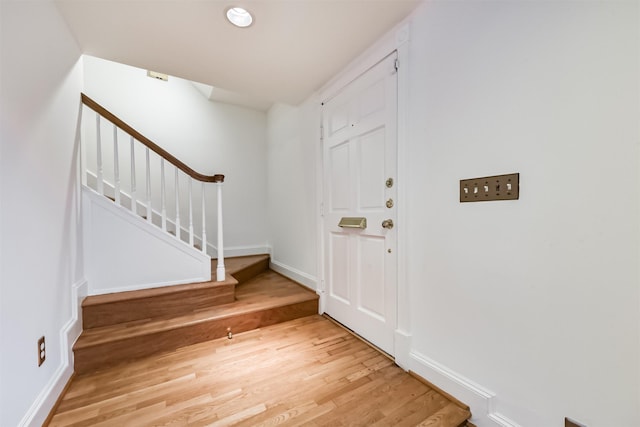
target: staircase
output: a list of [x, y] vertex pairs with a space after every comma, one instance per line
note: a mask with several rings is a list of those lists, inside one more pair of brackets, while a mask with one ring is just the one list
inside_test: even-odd
[[[80, 374], [95, 371], [132, 360], [174, 350], [181, 347], [254, 329], [318, 313], [318, 295], [269, 269], [269, 254], [225, 259], [227, 274], [224, 281], [214, 281], [93, 296], [87, 297], [82, 304], [83, 332], [73, 347], [76, 373]], [[215, 273], [216, 260], [212, 260], [212, 269]]]

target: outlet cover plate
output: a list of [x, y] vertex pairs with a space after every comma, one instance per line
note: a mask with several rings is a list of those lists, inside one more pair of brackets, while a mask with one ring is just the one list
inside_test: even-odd
[[565, 418], [565, 427], [586, 427], [585, 425], [573, 420], [569, 418]]
[[489, 201], [506, 200], [515, 200], [519, 199], [519, 173], [500, 175], [460, 180], [460, 203], [469, 202]]
[[46, 354], [45, 337], [43, 336], [38, 339], [37, 345], [38, 343], [38, 366], [41, 366], [44, 362], [46, 358]]

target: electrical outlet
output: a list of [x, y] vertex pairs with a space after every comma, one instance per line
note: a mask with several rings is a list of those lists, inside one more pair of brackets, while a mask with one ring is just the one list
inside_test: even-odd
[[484, 201], [507, 200], [515, 200], [519, 199], [519, 172], [514, 174], [500, 175], [469, 179], [460, 180], [460, 202], [473, 202]]
[[41, 366], [44, 362], [46, 358], [46, 353], [45, 338], [43, 335], [42, 337], [38, 339], [38, 366]]
[[571, 419], [567, 418], [565, 418], [565, 427], [586, 427], [585, 425], [577, 422]]

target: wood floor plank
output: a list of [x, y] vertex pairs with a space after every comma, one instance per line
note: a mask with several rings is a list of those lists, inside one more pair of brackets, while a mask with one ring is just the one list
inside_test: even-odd
[[189, 346], [158, 356], [135, 361], [98, 372], [76, 375], [51, 420], [51, 426], [136, 426], [282, 426], [416, 426], [459, 427], [460, 421], [469, 418], [469, 414], [432, 388], [403, 371], [387, 357], [324, 317], [315, 315], [234, 335], [233, 339], [222, 338]]

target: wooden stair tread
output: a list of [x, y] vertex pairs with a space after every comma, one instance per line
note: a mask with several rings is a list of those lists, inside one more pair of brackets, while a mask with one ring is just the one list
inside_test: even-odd
[[[229, 258], [225, 258], [225, 269], [227, 274], [233, 275], [239, 271], [246, 268], [250, 266], [270, 259], [270, 255], [266, 254], [261, 254], [259, 255], [253, 255]], [[215, 271], [217, 267], [217, 259], [212, 258], [211, 263], [212, 267], [212, 271]]]
[[[94, 305], [106, 304], [121, 301], [143, 298], [150, 298], [156, 296], [170, 294], [176, 292], [210, 288], [218, 286], [237, 285], [238, 281], [232, 275], [252, 265], [269, 260], [270, 256], [267, 253], [262, 255], [257, 255], [229, 258], [225, 260], [225, 267], [226, 271], [225, 280], [221, 282], [211, 281], [169, 286], [107, 294], [89, 296], [84, 299], [82, 303], [82, 307], [86, 307]], [[215, 273], [217, 260], [212, 258], [212, 278], [215, 278]]]
[[237, 285], [238, 281], [229, 274], [226, 274], [225, 281], [220, 282], [212, 281], [203, 282], [169, 286], [154, 288], [106, 294], [89, 296], [84, 299], [82, 303], [82, 308], [86, 307], [136, 299], [150, 298], [157, 296], [194, 290], [212, 288], [233, 285]]
[[[165, 353], [185, 346], [226, 336], [229, 332], [239, 333], [299, 318], [318, 314], [318, 297], [316, 293], [283, 276], [269, 270], [270, 255], [261, 255], [229, 259], [226, 282], [205, 282], [90, 297], [83, 306], [83, 324], [85, 328], [73, 347], [75, 372], [81, 374], [104, 369], [126, 362]], [[213, 259], [212, 268], [218, 263]]]
[[318, 295], [296, 283], [272, 271], [266, 271], [237, 289], [235, 302], [195, 311], [183, 315], [139, 320], [107, 326], [93, 328], [85, 330], [74, 346], [74, 350], [77, 350], [109, 342], [117, 341], [184, 327], [210, 321], [244, 315], [262, 310], [304, 302], [318, 300]]
[[448, 404], [437, 412], [417, 425], [416, 427], [428, 427], [451, 426], [464, 426], [472, 415], [470, 411], [462, 408], [453, 402]]

